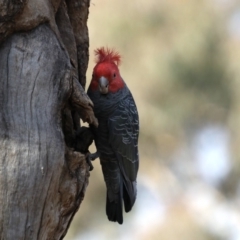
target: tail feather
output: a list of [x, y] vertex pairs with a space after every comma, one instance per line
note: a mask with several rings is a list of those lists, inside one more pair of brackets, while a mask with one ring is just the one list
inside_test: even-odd
[[123, 201], [124, 203], [125, 212], [130, 212], [135, 202], [137, 193], [136, 185], [136, 181], [132, 181], [128, 178], [127, 178], [125, 174], [120, 173], [119, 176], [118, 180], [115, 184], [112, 178], [112, 181], [110, 185], [110, 181], [106, 181], [107, 187], [107, 194], [106, 209], [106, 213], [110, 221], [117, 222], [120, 224], [124, 223], [123, 222]]
[[117, 223], [122, 224], [123, 222], [122, 203], [124, 201], [125, 212], [129, 212], [132, 208], [135, 202], [136, 198], [136, 182], [128, 182], [125, 181], [121, 182], [120, 190], [118, 193], [116, 198], [114, 198], [118, 201], [111, 201], [107, 193], [106, 210], [106, 212], [109, 220], [115, 222], [119, 222]]
[[118, 199], [116, 202], [114, 201], [111, 202], [109, 199], [108, 195], [107, 197], [106, 206], [106, 211], [109, 221], [118, 222], [120, 224], [124, 223], [123, 222], [122, 205], [122, 197], [120, 192], [118, 195]]
[[135, 202], [136, 198], [137, 191], [136, 188], [136, 182], [124, 181], [123, 188], [123, 198], [124, 202], [125, 212], [130, 212]]

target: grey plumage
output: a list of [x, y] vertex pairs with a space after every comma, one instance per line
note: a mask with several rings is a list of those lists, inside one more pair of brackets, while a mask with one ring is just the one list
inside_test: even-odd
[[94, 104], [94, 112], [99, 122], [98, 128], [91, 126], [94, 136], [96, 147], [100, 155], [100, 160], [105, 181], [107, 188], [107, 194], [106, 211], [109, 221], [116, 221], [121, 224], [123, 223], [122, 208], [122, 202], [124, 202], [125, 210], [127, 213], [131, 210], [136, 198], [136, 179], [139, 166], [138, 146], [139, 124], [138, 112], [133, 97], [126, 85], [121, 89], [114, 93], [102, 94], [98, 91], [88, 90], [88, 94]]

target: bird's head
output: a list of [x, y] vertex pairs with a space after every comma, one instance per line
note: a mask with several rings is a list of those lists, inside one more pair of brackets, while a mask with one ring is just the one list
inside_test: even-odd
[[119, 71], [118, 67], [120, 63], [121, 57], [118, 52], [115, 51], [107, 48], [102, 47], [102, 48], [97, 49], [95, 50], [96, 60], [96, 65], [93, 70], [92, 79], [89, 88], [94, 91], [98, 90], [101, 94], [114, 93], [124, 87], [124, 82], [121, 77]]

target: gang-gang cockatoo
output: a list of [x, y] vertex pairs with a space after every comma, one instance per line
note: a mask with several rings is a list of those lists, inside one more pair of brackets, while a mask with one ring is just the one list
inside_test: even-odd
[[120, 55], [116, 51], [106, 48], [100, 48], [95, 50], [96, 60], [96, 65], [93, 70], [92, 79], [87, 92], [94, 105], [94, 111], [99, 123], [98, 127], [90, 126], [93, 132], [97, 153], [93, 156], [99, 156], [107, 189], [106, 212], [109, 220], [123, 224], [122, 206], [124, 201], [125, 212], [129, 212], [132, 208], [136, 199], [136, 179], [139, 166], [138, 144], [139, 126], [139, 121], [137, 109], [131, 93], [121, 76], [118, 68], [121, 59]]

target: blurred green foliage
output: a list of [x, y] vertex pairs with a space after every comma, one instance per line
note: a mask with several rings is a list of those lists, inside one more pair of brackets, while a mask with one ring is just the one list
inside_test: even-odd
[[[66, 239], [87, 239], [95, 239], [91, 234], [98, 233], [98, 239], [157, 239], [170, 240], [183, 239], [196, 240], [229, 239], [227, 233], [230, 227], [219, 229], [211, 225], [211, 219], [215, 219], [216, 207], [222, 204], [237, 211], [240, 205], [239, 196], [240, 157], [239, 147], [240, 141], [239, 125], [240, 121], [240, 69], [238, 64], [240, 57], [240, 37], [229, 31], [232, 16], [240, 6], [237, 1], [205, 0], [201, 1], [193, 0], [179, 0], [161, 1], [157, 0], [139, 1], [104, 0], [100, 1], [91, 1], [89, 20], [90, 50], [90, 61], [87, 75], [89, 84], [94, 63], [93, 49], [103, 46], [114, 47], [122, 54], [122, 62], [120, 69], [122, 76], [130, 88], [136, 101], [139, 110], [141, 131], [140, 136], [140, 157], [141, 161], [139, 176], [139, 202], [146, 197], [141, 197], [142, 186], [155, 194], [159, 199], [163, 199], [164, 205], [167, 209], [164, 219], [151, 226], [143, 234], [140, 227], [133, 228], [133, 224], [138, 221], [134, 217], [137, 213], [136, 206], [133, 212], [126, 215], [125, 225], [121, 226], [108, 222], [105, 213], [105, 198], [106, 192], [100, 165], [97, 159], [94, 163], [95, 168], [91, 173], [90, 182], [85, 198], [72, 224]], [[219, 186], [213, 186], [207, 182], [199, 175], [192, 147], [194, 136], [207, 125], [220, 126], [230, 134], [229, 147], [232, 170]], [[200, 189], [195, 195], [193, 203], [189, 200], [189, 188]], [[203, 208], [207, 203], [199, 201], [199, 205], [193, 205], [200, 197], [208, 199], [209, 207]], [[232, 215], [231, 211], [226, 210], [226, 214]], [[197, 207], [202, 208], [200, 212], [196, 212]], [[225, 214], [226, 222], [231, 222]], [[146, 227], [151, 221], [146, 219]], [[122, 233], [128, 233], [129, 238]], [[238, 214], [235, 219], [240, 219]], [[145, 219], [145, 215], [139, 217]]]

